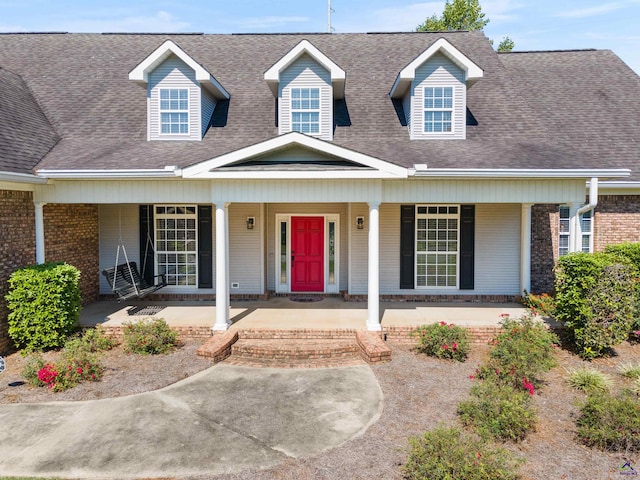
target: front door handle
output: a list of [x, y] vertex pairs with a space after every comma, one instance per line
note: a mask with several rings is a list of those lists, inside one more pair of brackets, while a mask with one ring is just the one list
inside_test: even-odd
[[294, 266], [294, 263], [295, 257], [292, 253], [291, 260], [291, 268], [295, 267]]

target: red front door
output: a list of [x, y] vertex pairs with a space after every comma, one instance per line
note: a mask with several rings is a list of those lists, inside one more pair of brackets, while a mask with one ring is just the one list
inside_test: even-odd
[[301, 292], [324, 292], [324, 217], [291, 217], [291, 290]]

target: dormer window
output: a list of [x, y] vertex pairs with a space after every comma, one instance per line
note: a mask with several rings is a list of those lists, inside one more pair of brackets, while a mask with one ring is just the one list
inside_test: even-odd
[[292, 131], [309, 134], [320, 134], [320, 88], [291, 88], [291, 119]]
[[332, 140], [334, 123], [333, 112], [333, 102], [344, 98], [346, 73], [336, 64], [308, 41], [302, 40], [264, 73], [264, 77], [277, 100], [277, 125], [279, 134], [295, 132], [311, 135], [324, 140]]
[[467, 89], [484, 76], [482, 69], [445, 39], [440, 38], [399, 72], [390, 92], [390, 98], [401, 104], [410, 138], [414, 140], [466, 139], [466, 107]]
[[207, 70], [172, 41], [167, 40], [140, 63], [129, 74], [129, 79], [145, 86], [147, 93], [147, 139], [167, 141], [201, 141], [211, 125], [211, 119], [218, 102], [230, 100], [230, 95], [222, 86]]
[[189, 93], [189, 89], [160, 89], [160, 106], [161, 134], [189, 134], [189, 103], [188, 99]]
[[424, 133], [448, 133], [452, 132], [453, 100], [453, 87], [424, 87]]

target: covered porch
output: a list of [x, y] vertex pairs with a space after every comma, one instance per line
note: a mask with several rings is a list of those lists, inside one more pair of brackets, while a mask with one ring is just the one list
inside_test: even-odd
[[[292, 330], [365, 330], [367, 326], [367, 302], [349, 302], [334, 296], [294, 295], [273, 297], [268, 300], [256, 301], [231, 301], [229, 317], [231, 322], [230, 330], [247, 329]], [[528, 311], [524, 306], [513, 303], [450, 303], [381, 301], [380, 305], [381, 331], [386, 332], [399, 328], [408, 329], [427, 324], [445, 322], [471, 328], [498, 327], [505, 314], [516, 319]], [[171, 327], [205, 327], [209, 335], [216, 319], [216, 305], [214, 301], [138, 301], [126, 303], [118, 303], [114, 301], [98, 301], [87, 306], [81, 311], [80, 321], [83, 326], [119, 327], [125, 323], [147, 318], [163, 318]]]

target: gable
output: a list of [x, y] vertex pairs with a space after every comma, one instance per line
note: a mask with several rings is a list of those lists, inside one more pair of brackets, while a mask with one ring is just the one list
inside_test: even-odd
[[407, 178], [407, 169], [299, 133], [293, 132], [234, 152], [184, 168], [181, 175], [185, 178], [308, 178]]

